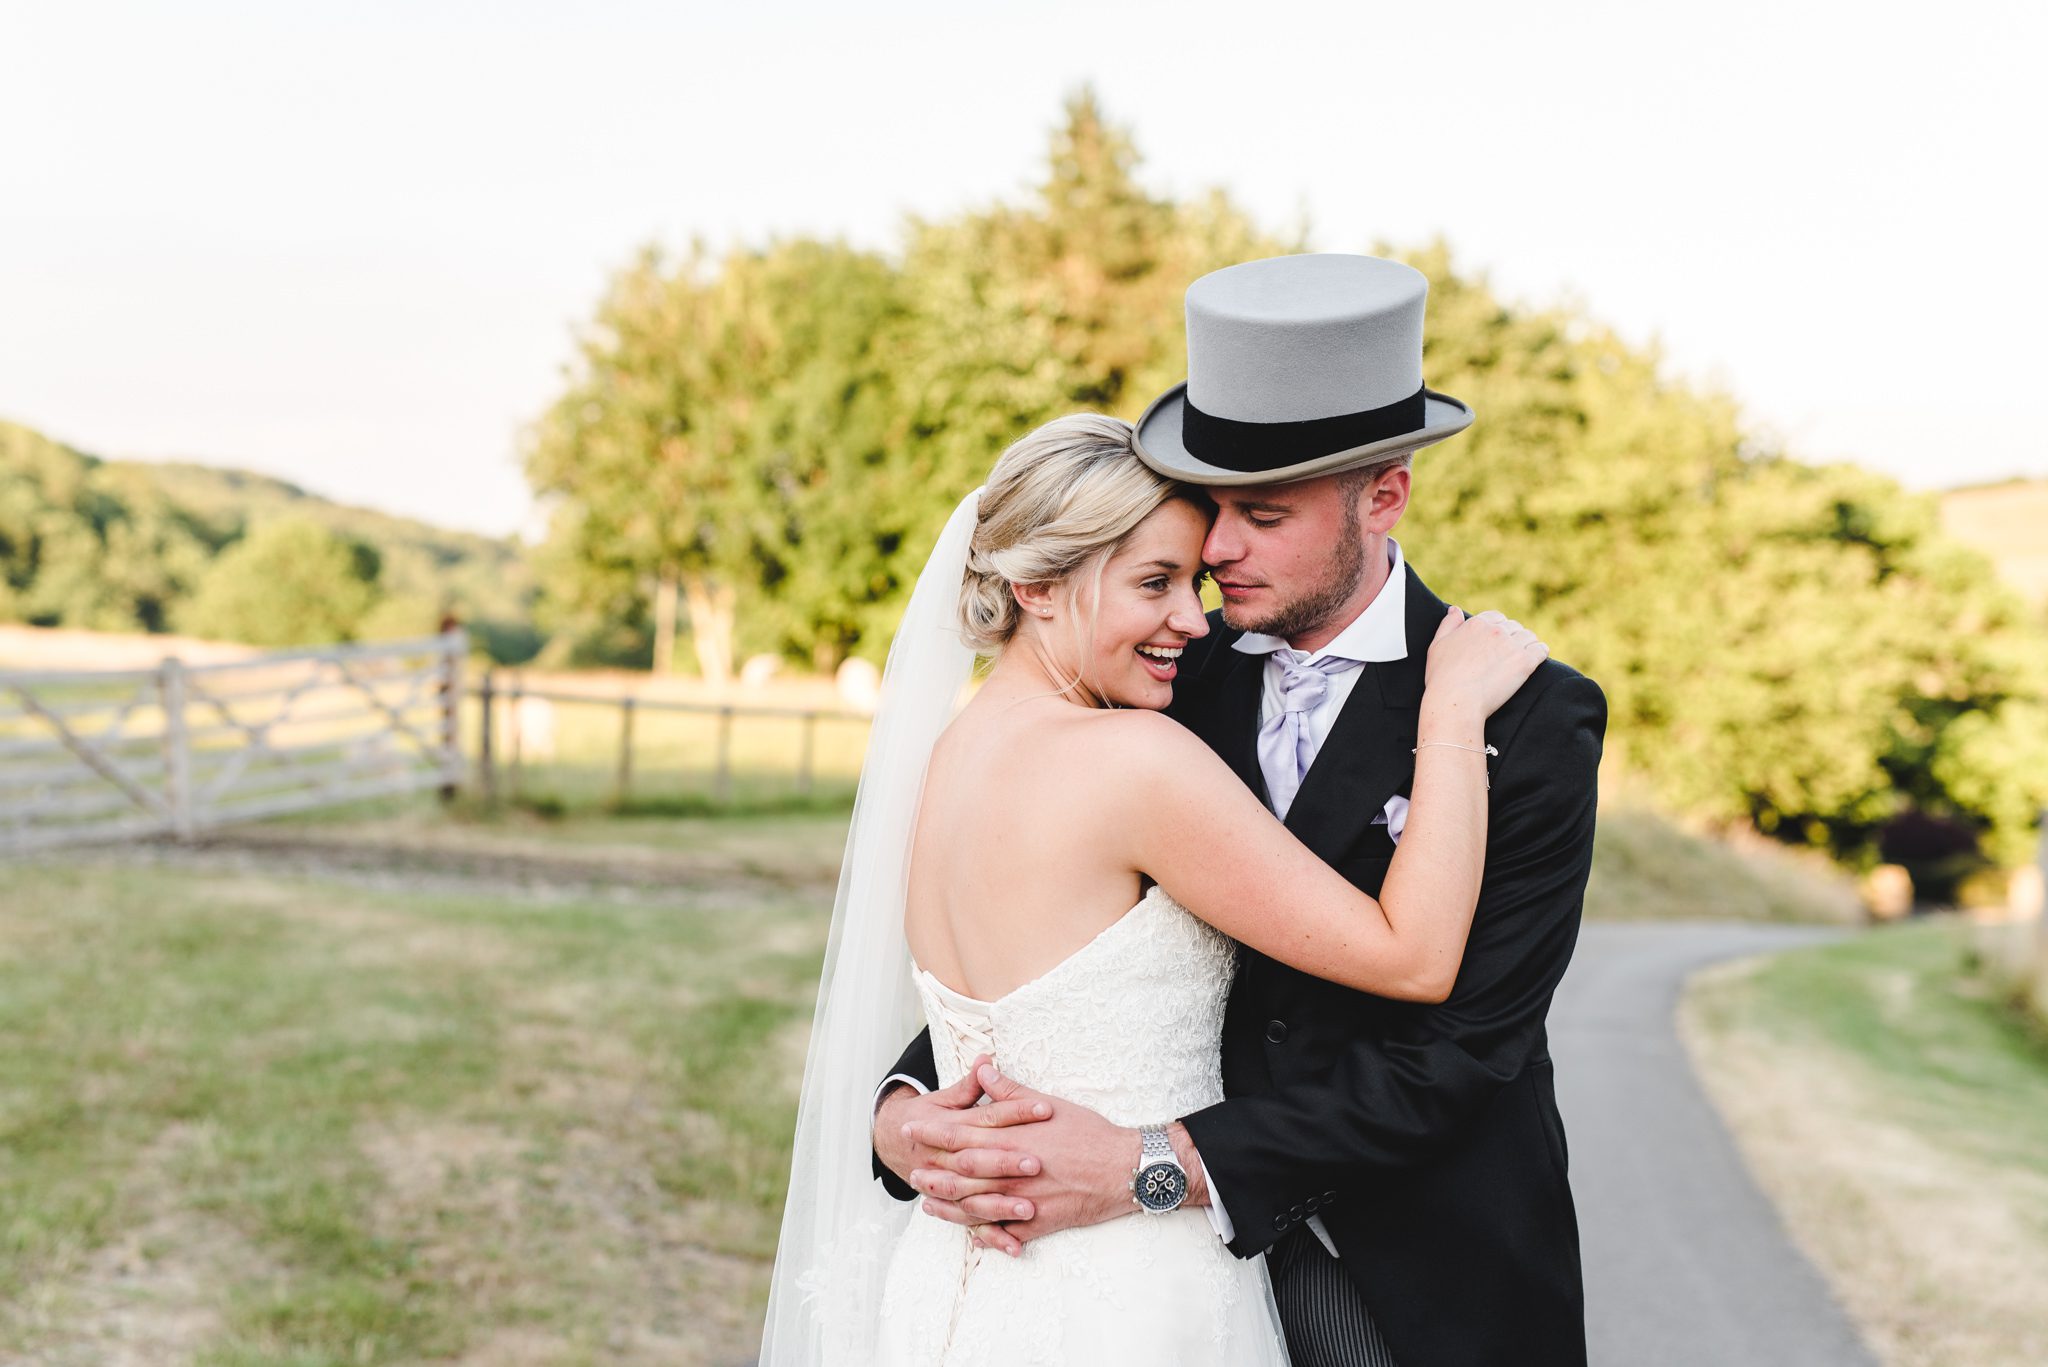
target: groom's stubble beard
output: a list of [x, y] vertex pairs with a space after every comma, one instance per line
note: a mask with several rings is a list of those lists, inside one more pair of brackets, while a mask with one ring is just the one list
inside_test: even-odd
[[1325, 625], [1350, 601], [1365, 573], [1368, 561], [1362, 538], [1362, 522], [1356, 498], [1347, 498], [1342, 526], [1330, 561], [1328, 574], [1295, 599], [1270, 610], [1262, 618], [1240, 610], [1234, 613], [1232, 604], [1226, 599], [1221, 610], [1225, 624], [1233, 629], [1287, 639], [1309, 633]]

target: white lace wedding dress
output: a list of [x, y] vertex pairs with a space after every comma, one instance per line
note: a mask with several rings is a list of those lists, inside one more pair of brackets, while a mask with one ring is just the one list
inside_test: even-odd
[[[1091, 1364], [1265, 1367], [1288, 1362], [1262, 1259], [1240, 1260], [1229, 1253], [1200, 1208], [1150, 1216], [1134, 1208], [1129, 1216], [1033, 1240], [1019, 1258], [977, 1248], [964, 1229], [916, 1210], [892, 1254], [883, 1297], [879, 1361], [892, 1367], [978, 1367], [982, 1364]], [[1128, 913], [1047, 973], [991, 1003], [965, 997], [919, 969], [914, 976], [929, 1024], [940, 1085], [957, 1081], [978, 1053], [991, 1053], [1007, 1077], [1086, 1106], [1123, 1126], [1166, 1122], [1222, 1099], [1219, 1054], [1223, 1014], [1234, 966], [1235, 946], [1155, 887]]]

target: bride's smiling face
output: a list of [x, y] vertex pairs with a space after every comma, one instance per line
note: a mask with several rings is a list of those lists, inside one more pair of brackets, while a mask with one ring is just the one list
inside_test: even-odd
[[[1170, 498], [1139, 524], [1104, 565], [1095, 595], [1088, 574], [1049, 598], [1054, 616], [1046, 622], [1046, 642], [1066, 675], [1080, 674], [1086, 691], [1108, 705], [1159, 710], [1170, 703], [1181, 647], [1209, 631], [1198, 589], [1203, 573], [1200, 551], [1211, 520], [1206, 510], [1183, 498]], [[1086, 660], [1074, 661], [1075, 646], [1090, 639]]]

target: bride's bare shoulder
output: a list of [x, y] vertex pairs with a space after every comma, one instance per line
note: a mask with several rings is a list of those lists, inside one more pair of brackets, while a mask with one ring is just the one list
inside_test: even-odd
[[1206, 745], [1190, 731], [1161, 712], [1135, 708], [1099, 710], [1082, 716], [1068, 730], [1069, 743], [1081, 750], [1094, 764], [1113, 765], [1123, 773], [1144, 781], [1165, 770], [1177, 772], [1198, 771], [1221, 765]]

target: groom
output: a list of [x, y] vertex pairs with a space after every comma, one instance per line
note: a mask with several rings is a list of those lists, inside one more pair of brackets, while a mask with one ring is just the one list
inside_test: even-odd
[[[1221, 1045], [1225, 1101], [1182, 1118], [1168, 1131], [1190, 1189], [1234, 1254], [1265, 1255], [1296, 1367], [1486, 1367], [1507, 1363], [1583, 1367], [1586, 1357], [1578, 1241], [1544, 1021], [1573, 949], [1591, 860], [1605, 700], [1595, 683], [1550, 660], [1487, 723], [1491, 792], [1485, 874], [1465, 958], [1450, 999], [1436, 1006], [1388, 1001], [1324, 982], [1242, 947]], [[1170, 714], [1201, 736], [1314, 852], [1361, 889], [1377, 895], [1405, 826], [1427, 649], [1445, 611], [1390, 536], [1409, 502], [1412, 452], [1464, 429], [1471, 410], [1421, 385], [1424, 277], [1402, 264], [1359, 256], [1306, 255], [1255, 261], [1203, 276], [1187, 292], [1189, 379], [1153, 403], [1137, 429], [1141, 457], [1161, 474], [1210, 487], [1218, 513], [1203, 551], [1224, 600], [1208, 634], [1183, 655]], [[876, 1112], [876, 1174], [900, 1200], [923, 1191], [928, 1207], [1000, 1247], [1130, 1213], [1141, 1138], [1077, 1104], [1036, 1094], [990, 1069], [938, 1093], [928, 1035], [900, 1059]]]

